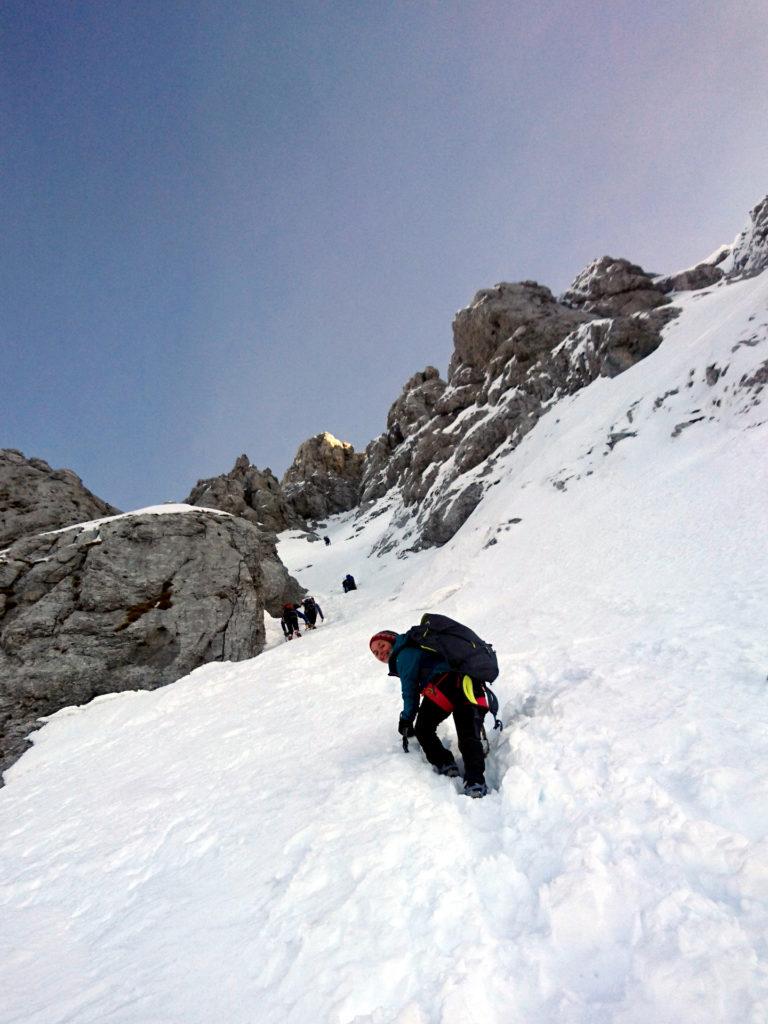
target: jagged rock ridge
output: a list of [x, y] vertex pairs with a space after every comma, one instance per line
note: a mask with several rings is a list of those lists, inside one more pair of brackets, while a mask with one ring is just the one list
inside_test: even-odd
[[[472, 471], [481, 466], [480, 478], [492, 471], [495, 456], [515, 447], [557, 400], [586, 386], [598, 377], [615, 377], [659, 347], [664, 327], [679, 314], [671, 293], [704, 288], [760, 272], [768, 266], [768, 196], [751, 211], [751, 223], [732, 244], [691, 269], [666, 277], [653, 275], [628, 260], [605, 256], [591, 262], [557, 301], [549, 290], [535, 282], [503, 283], [477, 293], [471, 304], [456, 315], [453, 326], [454, 350], [445, 382], [432, 366], [410, 378], [388, 415], [387, 429], [366, 448], [361, 497], [364, 505], [392, 491], [398, 494], [404, 510], [393, 522], [394, 533], [404, 528], [413, 549], [445, 543], [458, 530], [482, 498], [485, 483]], [[396, 543], [385, 537], [382, 551]]]
[[302, 526], [302, 521], [286, 498], [278, 480], [269, 468], [260, 470], [252, 464], [246, 454], [241, 454], [230, 472], [216, 477], [198, 481], [186, 499], [186, 504], [222, 510], [247, 521], [264, 530], [275, 532]]
[[[535, 282], [505, 283], [478, 292], [471, 305], [458, 313], [454, 321], [454, 352], [445, 384], [431, 370], [412, 378], [390, 412], [387, 431], [369, 446], [363, 480], [363, 500], [377, 498], [398, 486], [406, 512], [394, 523], [397, 528], [414, 515], [411, 545], [416, 548], [445, 543], [457, 531], [481, 499], [484, 488], [478, 479], [466, 484], [461, 478], [501, 449], [514, 447], [558, 398], [584, 387], [598, 376], [614, 376], [654, 350], [660, 342], [660, 329], [676, 312], [648, 274], [628, 262], [606, 258], [591, 265], [566, 293], [567, 302], [556, 300], [549, 289]], [[409, 421], [400, 415], [404, 408], [418, 411]], [[626, 312], [604, 315], [613, 305]]]
[[25, 457], [23, 453], [15, 449], [0, 449], [0, 550], [21, 537], [117, 513], [119, 510], [92, 494], [83, 484], [80, 478], [70, 469], [53, 469], [42, 459]]

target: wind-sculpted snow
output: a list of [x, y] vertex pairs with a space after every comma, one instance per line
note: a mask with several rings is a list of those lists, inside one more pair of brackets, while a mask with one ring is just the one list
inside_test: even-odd
[[[617, 378], [602, 378], [564, 400], [494, 464], [485, 496], [462, 528], [442, 549], [368, 558], [399, 512], [393, 497], [327, 521], [328, 547], [296, 533], [282, 535], [279, 555], [322, 605], [327, 622], [288, 645], [268, 619], [268, 651], [250, 662], [206, 665], [164, 690], [110, 696], [57, 713], [10, 772], [0, 799], [1, 1020], [29, 1024], [319, 1024], [757, 1024], [768, 1019], [768, 735], [765, 728], [768, 567], [764, 543], [768, 432], [760, 372], [768, 355], [768, 274], [686, 298], [658, 350]], [[379, 628], [405, 629], [429, 609], [460, 618], [496, 644], [500, 662], [499, 695], [507, 728], [492, 738], [488, 798], [473, 802], [431, 771], [415, 745], [404, 755], [397, 732], [398, 685], [370, 655], [366, 641]], [[344, 595], [340, 579], [353, 572], [360, 589]]]

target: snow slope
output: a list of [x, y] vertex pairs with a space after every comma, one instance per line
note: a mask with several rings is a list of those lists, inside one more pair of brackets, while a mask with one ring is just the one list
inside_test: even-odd
[[[319, 600], [327, 620], [318, 630], [286, 645], [271, 626], [272, 647], [252, 662], [207, 665], [164, 690], [111, 695], [53, 715], [0, 791], [0, 1019], [6, 1024], [543, 1024], [764, 1024], [768, 1019], [768, 728], [766, 724], [768, 569], [765, 544], [768, 428], [757, 369], [768, 357], [768, 273], [758, 278], [679, 298], [684, 310], [657, 352], [614, 380], [603, 380], [559, 403], [493, 471], [496, 484], [450, 544], [418, 555], [367, 557], [394, 513], [394, 500], [328, 521], [331, 547], [288, 533], [279, 545], [282, 558]], [[494, 791], [482, 802], [463, 798], [458, 783], [433, 775], [415, 745], [404, 755], [396, 731], [398, 686], [368, 652], [367, 639], [377, 628], [405, 629], [429, 608], [460, 618], [496, 644], [503, 670], [497, 688], [508, 727], [494, 739], [487, 775]], [[361, 588], [344, 596], [339, 581], [350, 570]]]

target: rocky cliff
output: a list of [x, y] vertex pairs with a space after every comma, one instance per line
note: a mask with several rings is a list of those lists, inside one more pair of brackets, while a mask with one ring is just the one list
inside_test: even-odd
[[262, 530], [274, 533], [287, 529], [305, 528], [308, 522], [354, 508], [359, 501], [364, 455], [356, 452], [351, 444], [341, 441], [328, 432], [323, 432], [301, 443], [292, 463], [280, 482], [269, 469], [260, 470], [251, 464], [247, 455], [241, 455], [230, 472], [210, 479], [199, 481], [185, 501], [189, 504], [223, 510], [251, 522]]
[[481, 479], [466, 480], [464, 475], [485, 462], [490, 470], [494, 453], [514, 447], [559, 398], [587, 385], [598, 376], [615, 376], [654, 350], [660, 342], [660, 330], [676, 312], [652, 277], [626, 261], [603, 257], [581, 273], [560, 301], [538, 282], [503, 283], [477, 293], [471, 305], [457, 313], [453, 323], [454, 351], [445, 383], [431, 367], [410, 379], [388, 415], [387, 430], [367, 448], [361, 496], [365, 502], [397, 488], [404, 510], [394, 523], [397, 530], [407, 523], [411, 548], [443, 544], [454, 535], [479, 502], [485, 489]]
[[265, 591], [265, 607], [272, 616], [280, 616], [283, 603], [299, 599], [305, 591], [288, 573], [279, 558], [276, 546], [276, 533], [286, 529], [304, 527], [303, 521], [286, 498], [279, 482], [270, 469], [260, 470], [251, 463], [247, 455], [241, 454], [230, 472], [213, 478], [199, 481], [185, 500], [185, 504], [224, 511], [253, 525], [258, 534], [261, 568]]
[[21, 537], [117, 513], [117, 509], [92, 494], [83, 484], [80, 478], [70, 469], [53, 469], [42, 459], [25, 457], [23, 453], [15, 449], [0, 449], [0, 550]]
[[300, 445], [292, 464], [283, 477], [282, 486], [286, 499], [303, 520], [319, 519], [354, 508], [359, 500], [364, 457], [362, 453], [356, 453], [352, 445], [339, 440], [327, 431], [307, 440]]
[[270, 469], [260, 470], [252, 464], [246, 454], [241, 454], [237, 459], [231, 471], [216, 477], [199, 481], [185, 500], [186, 504], [222, 510], [250, 522], [262, 530], [274, 532], [301, 527], [304, 522], [287, 500], [279, 482]]
[[404, 533], [409, 549], [443, 544], [455, 534], [482, 498], [496, 456], [515, 447], [558, 400], [585, 387], [599, 377], [615, 377], [653, 352], [660, 344], [664, 327], [678, 315], [673, 294], [715, 286], [762, 272], [768, 265], [768, 196], [751, 211], [750, 223], [731, 244], [691, 269], [666, 277], [651, 274], [625, 259], [603, 256], [586, 267], [559, 299], [538, 282], [502, 283], [477, 293], [470, 305], [457, 313], [453, 323], [454, 350], [445, 382], [432, 366], [410, 378], [390, 410], [385, 431], [366, 448], [361, 487], [362, 505], [389, 494], [400, 509], [393, 521], [392, 534], [381, 541], [382, 551], [395, 544], [394, 535]]
[[750, 222], [736, 238], [726, 258], [721, 265], [730, 279], [754, 276], [768, 268], [768, 194], [750, 211]]
[[153, 689], [177, 679], [203, 663], [218, 660], [241, 660], [259, 654], [264, 642], [263, 612], [266, 603], [278, 611], [285, 584], [276, 595], [263, 573], [259, 535], [251, 525], [231, 516], [175, 506], [165, 514], [136, 514], [21, 539], [0, 554], [0, 770], [21, 754], [37, 719], [67, 705], [83, 703], [100, 694], [130, 689]]

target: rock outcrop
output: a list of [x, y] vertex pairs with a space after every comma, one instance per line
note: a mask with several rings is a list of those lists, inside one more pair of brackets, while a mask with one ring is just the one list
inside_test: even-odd
[[278, 556], [276, 545], [276, 533], [288, 529], [302, 528], [305, 524], [287, 500], [279, 482], [270, 469], [260, 470], [252, 465], [247, 455], [241, 454], [230, 473], [199, 481], [185, 501], [189, 505], [222, 510], [253, 525], [258, 532], [265, 607], [270, 614], [277, 617], [281, 615], [283, 603], [296, 600], [303, 594], [303, 590], [289, 574]]
[[293, 462], [282, 479], [283, 493], [297, 514], [304, 520], [318, 519], [354, 508], [359, 500], [364, 455], [356, 452], [351, 444], [339, 440], [328, 432], [323, 432], [301, 443]]
[[222, 510], [245, 520], [266, 531], [280, 532], [286, 529], [298, 528], [304, 525], [294, 509], [287, 501], [278, 480], [269, 468], [260, 470], [252, 464], [245, 453], [238, 457], [231, 472], [212, 478], [198, 481], [185, 500], [186, 504]]
[[367, 502], [381, 497], [402, 479], [411, 459], [410, 446], [403, 444], [407, 437], [412, 437], [436, 416], [435, 407], [448, 386], [440, 377], [436, 368], [429, 366], [423, 371], [412, 376], [406, 383], [400, 396], [390, 408], [387, 419], [387, 430], [366, 448], [363, 475], [363, 499]]
[[669, 276], [657, 279], [658, 287], [664, 292], [697, 290], [714, 285], [723, 278], [724, 273], [716, 264], [705, 261], [693, 267]]
[[611, 317], [649, 311], [670, 301], [654, 277], [640, 267], [624, 259], [603, 256], [595, 260], [582, 271], [563, 295], [561, 301], [567, 305], [603, 317]]
[[23, 453], [15, 449], [0, 449], [0, 550], [22, 537], [118, 513], [117, 509], [92, 494], [73, 471], [68, 469], [55, 470], [42, 459], [25, 457]]
[[[456, 313], [453, 324], [454, 351], [449, 367], [448, 377], [454, 391], [472, 379], [467, 369], [479, 371], [483, 379], [493, 378], [514, 358], [518, 364], [529, 363], [539, 354], [550, 349], [572, 330], [591, 317], [582, 312], [572, 310], [557, 302], [548, 288], [532, 280], [514, 284], [504, 283], [477, 292], [470, 306]], [[451, 408], [457, 408], [456, 395], [450, 398]], [[451, 411], [445, 401], [441, 408]], [[466, 397], [475, 400], [471, 390]]]
[[393, 520], [393, 530], [381, 540], [380, 550], [390, 550], [395, 532], [403, 533], [411, 549], [443, 544], [455, 534], [480, 501], [496, 454], [515, 447], [557, 400], [584, 387], [599, 376], [613, 377], [652, 352], [660, 344], [662, 327], [678, 312], [648, 273], [627, 261], [606, 257], [593, 263], [577, 278], [564, 301], [557, 301], [549, 289], [534, 282], [503, 283], [477, 293], [471, 305], [457, 313], [453, 323], [454, 351], [445, 383], [432, 367], [410, 379], [388, 415], [387, 431], [367, 447], [362, 489], [363, 503], [398, 488], [404, 511]]
[[728, 273], [729, 278], [740, 278], [754, 276], [768, 268], [768, 194], [750, 211], [750, 223], [737, 237], [731, 248], [731, 258]]
[[[263, 614], [269, 587], [263, 573], [259, 535], [252, 525], [231, 516], [189, 509], [165, 514], [132, 514], [104, 522], [23, 538], [0, 555], [0, 766], [7, 767], [23, 750], [39, 716], [48, 715], [65, 706], [89, 701], [96, 695], [131, 689], [154, 689], [178, 679], [206, 661], [241, 660], [259, 654], [264, 642]], [[293, 598], [303, 593], [293, 580]]]

